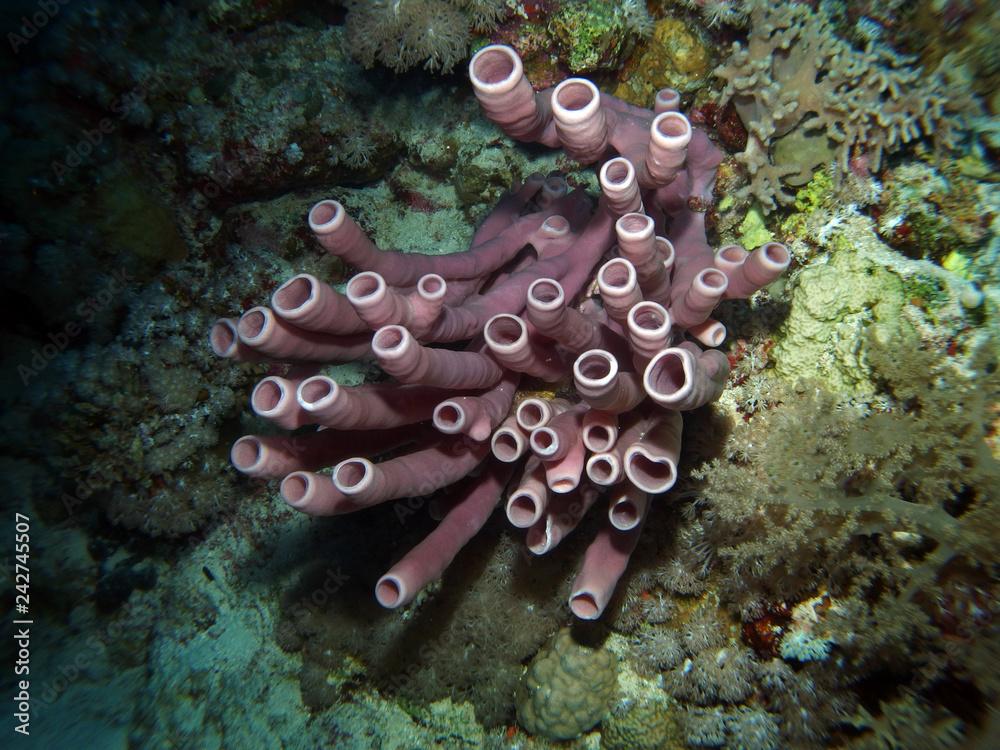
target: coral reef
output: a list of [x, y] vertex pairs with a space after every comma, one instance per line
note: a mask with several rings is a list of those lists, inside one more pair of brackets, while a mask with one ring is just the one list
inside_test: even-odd
[[[995, 700], [995, 681], [972, 656], [992, 638], [973, 623], [994, 620], [993, 608], [971, 604], [994, 586], [985, 582], [993, 559], [987, 539], [997, 532], [996, 489], [1000, 484], [1000, 468], [985, 439], [992, 429], [988, 406], [998, 395], [995, 309], [990, 301], [987, 324], [969, 328], [969, 317], [981, 320], [985, 310], [961, 305], [968, 282], [928, 262], [903, 259], [878, 242], [871, 219], [853, 215], [820, 241], [832, 250], [803, 269], [792, 283], [792, 311], [780, 343], [771, 351], [774, 403], [732, 427], [725, 454], [695, 473], [704, 480], [698, 515], [722, 578], [722, 595], [750, 626], [745, 628], [757, 650], [809, 665], [837, 659], [836, 686], [847, 686], [883, 669], [895, 676], [920, 673], [919, 683], [910, 683], [920, 712], [934, 703], [934, 683], [961, 681], [975, 697], [966, 708], [951, 704], [935, 718], [950, 727], [983, 721], [972, 706]], [[852, 351], [856, 360], [840, 371], [866, 374], [861, 382], [832, 379], [829, 361], [818, 360], [820, 378], [788, 365], [798, 343], [807, 347], [795, 310], [801, 299], [822, 293], [805, 280], [831, 266], [845, 269], [860, 261], [860, 269], [836, 280], [861, 286], [878, 282], [897, 310], [891, 316], [863, 315], [854, 322], [854, 332], [828, 351]], [[938, 297], [931, 311], [918, 307], [899, 294], [922, 278], [939, 280]], [[818, 713], [809, 720], [809, 733], [823, 737], [852, 710], [848, 701], [833, 715]], [[764, 625], [784, 604], [790, 609], [769, 631]], [[969, 582], [960, 593], [950, 588], [956, 577]], [[962, 631], [963, 648], [952, 647], [955, 632]], [[853, 288], [839, 298], [867, 296]]]
[[878, 226], [880, 235], [888, 242], [908, 255], [942, 261], [963, 251], [971, 255], [988, 236], [991, 215], [987, 194], [993, 188], [961, 174], [956, 164], [938, 170], [923, 162], [908, 162], [889, 170], [883, 180], [884, 190], [878, 209]]
[[[557, 83], [568, 75], [583, 75], [605, 78], [617, 71], [636, 49], [653, 32], [653, 18], [642, 0], [616, 0], [609, 2], [594, 0], [545, 0], [520, 4], [517, 11], [490, 35], [491, 42], [511, 45], [522, 57], [527, 76], [536, 88], [546, 88]], [[646, 97], [637, 102], [642, 107], [651, 97]]]
[[159, 283], [142, 298], [134, 300], [121, 338], [108, 345], [95, 345], [65, 352], [34, 388], [34, 396], [61, 405], [59, 438], [67, 458], [56, 460], [61, 475], [75, 477], [75, 491], [64, 493], [62, 501], [49, 510], [58, 517], [72, 517], [98, 505], [113, 522], [156, 536], [177, 536], [192, 533], [231, 508], [237, 496], [225, 469], [225, 454], [213, 451], [245, 377], [239, 373], [223, 374], [206, 369], [202, 354], [185, 346], [190, 327], [203, 325], [202, 312], [171, 297]]
[[[559, 50], [559, 58], [568, 71], [575, 74], [617, 69], [634, 48], [637, 37], [650, 34], [651, 21], [643, 3], [632, 0], [608, 3], [601, 0], [580, 0], [576, 2], [564, 2], [547, 22], [547, 31]], [[649, 96], [643, 102], [649, 102]]]
[[997, 42], [1000, 31], [1000, 18], [991, 4], [983, 0], [929, 0], [907, 7], [905, 3], [901, 9], [905, 14], [904, 22], [895, 24], [894, 32], [911, 43], [913, 48], [918, 50], [922, 63], [929, 68], [945, 66], [952, 71], [951, 75], [954, 80], [961, 81], [983, 98], [989, 112], [996, 116], [1000, 102], [997, 92], [1000, 81], [1000, 47]]
[[650, 700], [640, 703], [635, 703], [614, 712], [601, 723], [601, 746], [607, 750], [670, 750], [681, 747], [681, 734], [678, 720], [674, 713], [676, 709], [673, 705], [659, 701]]
[[678, 699], [701, 705], [709, 705], [718, 703], [739, 704], [745, 701], [752, 693], [752, 682], [755, 672], [752, 656], [747, 649], [729, 647], [718, 649], [703, 649], [670, 672], [667, 683], [668, 690]]
[[[380, 176], [399, 151], [396, 135], [382, 127], [386, 117], [368, 108], [368, 102], [378, 98], [379, 82], [363, 73], [347, 54], [347, 27], [315, 23], [297, 26], [292, 34], [281, 23], [260, 25], [231, 35], [221, 34], [206, 44], [205, 19], [173, 3], [158, 14], [111, 8], [105, 12], [105, 24], [92, 25], [84, 14], [67, 20], [71, 28], [45, 41], [48, 55], [72, 62], [51, 67], [45, 84], [65, 89], [113, 114], [97, 119], [93, 127], [102, 141], [75, 163], [62, 149], [45, 161], [63, 164], [56, 181], [49, 174], [44, 194], [64, 190], [63, 182], [82, 179], [102, 161], [109, 161], [125, 126], [148, 129], [166, 147], [136, 171], [155, 174], [186, 194], [177, 204], [188, 209], [191, 203], [229, 206], [251, 199], [261, 199], [326, 181], [356, 181]], [[150, 42], [125, 51], [105, 39], [117, 28]], [[259, 11], [281, 13], [272, 2]], [[163, 155], [173, 156], [173, 163], [164, 162]], [[170, 31], [158, 35], [158, 26]]]
[[[561, 627], [563, 606], [558, 592], [567, 587], [572, 574], [556, 559], [525, 560], [520, 541], [503, 532], [500, 522], [491, 523], [481, 534], [490, 544], [475, 545], [463, 552], [462, 564], [450, 566], [439, 585], [433, 587], [400, 617], [371, 600], [370, 571], [386, 568], [434, 527], [425, 499], [414, 499], [395, 509], [388, 507], [316, 524], [307, 544], [300, 541], [295, 555], [297, 579], [283, 592], [281, 616], [276, 632], [282, 648], [301, 657], [300, 687], [304, 702], [317, 714], [336, 706], [336, 701], [355, 691], [349, 684], [344, 691], [331, 691], [330, 680], [353, 664], [363, 664], [365, 681], [408, 707], [447, 697], [473, 705], [479, 722], [491, 727], [510, 721], [511, 701], [525, 665], [551, 633]], [[567, 554], [579, 554], [580, 545], [572, 545]], [[507, 613], [501, 618], [494, 616], [498, 609]]]
[[[997, 361], [1000, 253], [996, 123], [980, 116], [958, 150], [931, 148], [924, 125], [877, 167], [868, 141], [830, 143], [825, 132], [805, 134], [826, 154], [771, 137], [768, 166], [803, 168], [794, 178], [770, 180], [795, 201], [758, 206], [735, 155], [704, 173], [717, 179], [695, 196], [683, 190], [704, 155], [748, 150], [736, 93], [724, 107], [706, 77], [735, 38], [764, 51], [761, 91], [789, 94], [805, 33], [820, 24], [873, 102], [870, 60], [886, 74], [886, 115], [898, 114], [895, 81], [909, 113], [944, 79], [948, 101], [929, 115], [943, 137], [973, 90], [996, 113], [996, 10], [985, 0], [787, 2], [756, 17], [793, 10], [805, 23], [767, 36], [749, 14], [759, 3], [703, 0], [394, 3], [450, 11], [456, 62], [485, 42], [471, 11], [496, 12], [491, 38], [518, 48], [538, 107], [586, 105], [545, 90], [578, 66], [599, 85], [611, 145], [595, 159], [554, 122], [526, 135], [509, 118], [517, 107], [482, 108], [456, 77], [364, 67], [350, 56], [349, 31], [375, 3], [230, 0], [43, 2], [12, 0], [0, 9], [14, 51], [0, 66], [5, 117], [0, 126], [0, 235], [6, 320], [0, 435], [3, 497], [31, 524], [31, 741], [39, 746], [498, 750], [562, 748], [993, 748], [998, 731], [997, 501], [1000, 419]], [[524, 240], [523, 225], [564, 215], [574, 238], [608, 226], [590, 260], [566, 271], [584, 279], [566, 307], [621, 336], [612, 358], [627, 381], [647, 368], [614, 308], [615, 285], [593, 283], [647, 224], [674, 244], [674, 285], [694, 234], [709, 247], [786, 243], [790, 271], [745, 300], [723, 300], [711, 313], [728, 334], [721, 346], [719, 399], [685, 412], [673, 489], [596, 509], [582, 492], [549, 518], [559, 546], [538, 555], [524, 542], [553, 539], [513, 526], [563, 502], [542, 474], [514, 466], [500, 506], [460, 551], [470, 490], [504, 479], [495, 455], [450, 486], [326, 519], [295, 512], [266, 481], [233, 470], [227, 451], [240, 434], [299, 446], [324, 430], [275, 424], [247, 404], [254, 383], [313, 379], [351, 393], [411, 392], [366, 358], [344, 365], [273, 358], [221, 367], [203, 334], [220, 313], [248, 310], [302, 273], [358, 300], [356, 276], [384, 288], [349, 258], [318, 250], [306, 207], [333, 199], [377, 246], [396, 248], [387, 275], [413, 262], [445, 265], [486, 244], [489, 224], [518, 249], [465, 300], [491, 297], [511, 276], [558, 260], [559, 241]], [[694, 131], [668, 195], [640, 184], [643, 208], [616, 229], [595, 166], [621, 150], [641, 177], [646, 169], [653, 88], [677, 89]], [[577, 353], [545, 339], [530, 310], [515, 309], [546, 364], [564, 367], [555, 382], [522, 372], [512, 406], [588, 403], [571, 372]], [[349, 430], [352, 451], [381, 468], [441, 439], [424, 423], [388, 453], [364, 449], [367, 430]], [[602, 675], [569, 684], [565, 668], [586, 661], [576, 644], [557, 660], [546, 640], [596, 644]], [[383, 402], [402, 411], [472, 403], [488, 389], [459, 388], [429, 400]], [[420, 328], [418, 284], [383, 278], [385, 294]], [[486, 354], [478, 325], [467, 338], [423, 343], [450, 354]], [[627, 552], [587, 547], [639, 517]], [[376, 594], [389, 604], [398, 581], [415, 594], [408, 605], [385, 609], [371, 594], [380, 574], [396, 569]], [[575, 579], [593, 561], [614, 563], [615, 580]], [[550, 740], [545, 732], [577, 709], [571, 740]], [[558, 689], [529, 694], [521, 680], [555, 675]], [[662, 413], [648, 401], [619, 415], [622, 433], [636, 416]], [[806, 101], [837, 72], [831, 62], [806, 87]], [[428, 580], [416, 587], [397, 566], [410, 559]], [[426, 553], [445, 532], [454, 563]], [[383, 48], [398, 63], [404, 29]], [[449, 294], [470, 281], [445, 274]], [[531, 439], [509, 424], [510, 446]], [[656, 107], [679, 106], [667, 91]], [[443, 64], [421, 56], [412, 68]], [[728, 248], [712, 264], [742, 255]], [[327, 460], [315, 472], [332, 483]], [[455, 441], [481, 451], [470, 434]]]
[[866, 363], [863, 331], [870, 325], [882, 326], [888, 340], [899, 329], [901, 312], [907, 299], [903, 283], [874, 260], [857, 253], [843, 252], [834, 254], [824, 263], [813, 262], [794, 277], [792, 302], [782, 335], [775, 349], [775, 367], [778, 374], [792, 382], [799, 377], [815, 378], [824, 382], [834, 392], [856, 392], [865, 396], [876, 390]]
[[687, 744], [691, 747], [715, 747], [752, 748], [756, 750], [776, 750], [782, 746], [779, 734], [779, 725], [775, 717], [763, 710], [747, 707], [739, 707], [734, 709], [696, 710], [688, 715]]

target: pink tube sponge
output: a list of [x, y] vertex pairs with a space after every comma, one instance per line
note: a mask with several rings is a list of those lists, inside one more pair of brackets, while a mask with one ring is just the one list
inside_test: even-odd
[[382, 606], [393, 609], [409, 603], [419, 591], [442, 574], [460, 550], [484, 525], [500, 498], [511, 470], [510, 466], [493, 464], [484, 476], [465, 483], [463, 490], [454, 501], [449, 511], [434, 530], [378, 580], [375, 587], [375, 597]]
[[608, 148], [608, 124], [601, 103], [601, 95], [596, 86], [586, 79], [570, 78], [557, 85], [553, 92], [551, 102], [556, 131], [566, 153], [583, 164], [588, 164], [598, 160]]
[[625, 532], [610, 525], [601, 528], [594, 542], [587, 549], [581, 569], [573, 583], [569, 601], [570, 609], [576, 617], [586, 620], [597, 620], [603, 613], [613, 594], [618, 581], [626, 570], [630, 556], [638, 541], [641, 530], [641, 521]]
[[649, 363], [643, 375], [643, 384], [646, 392], [654, 401], [668, 408], [679, 410], [691, 410], [715, 400], [720, 396], [729, 372], [728, 360], [724, 354], [715, 350], [700, 351], [694, 344], [683, 344], [679, 346], [665, 349], [656, 355]]
[[787, 248], [781, 243], [769, 242], [748, 255], [744, 261], [728, 272], [729, 284], [725, 294], [726, 298], [745, 298], [776, 280], [788, 267], [791, 261], [791, 256]]
[[383, 370], [405, 383], [417, 383], [447, 388], [485, 388], [494, 385], [503, 375], [502, 369], [491, 358], [476, 352], [461, 352], [423, 347], [403, 326], [393, 325], [380, 328], [372, 339], [372, 349]]
[[357, 315], [346, 297], [342, 294], [310, 274], [300, 274], [288, 280], [277, 289], [272, 296], [272, 310], [286, 321], [305, 330], [333, 334], [352, 334], [368, 330], [366, 324]]
[[310, 331], [293, 326], [274, 314], [269, 308], [258, 306], [244, 313], [237, 325], [240, 340], [244, 345], [261, 354], [287, 361], [307, 361], [348, 362], [365, 356], [370, 349], [367, 336], [336, 336]]
[[513, 138], [520, 140], [534, 140], [542, 136], [550, 119], [550, 109], [543, 103], [538, 101], [534, 92], [524, 73], [520, 57], [509, 47], [502, 45], [489, 45], [476, 53], [470, 61], [469, 72], [475, 94], [487, 116]]
[[652, 182], [657, 185], [666, 185], [673, 181], [679, 172], [685, 160], [687, 147], [691, 140], [693, 131], [690, 123], [683, 114], [673, 111], [664, 111], [656, 116], [650, 126], [650, 139], [645, 161], [645, 170]]
[[296, 390], [296, 399], [304, 414], [304, 423], [312, 423], [340, 429], [362, 429], [385, 428], [418, 423], [429, 419], [436, 403], [450, 394], [448, 390], [419, 385], [375, 384], [356, 386], [342, 386], [327, 376], [317, 375], [302, 381]]
[[643, 434], [626, 448], [623, 457], [624, 471], [633, 486], [644, 492], [651, 493], [663, 493], [670, 489], [677, 480], [677, 466], [680, 452], [683, 421], [679, 413], [674, 411], [667, 411], [656, 416]]

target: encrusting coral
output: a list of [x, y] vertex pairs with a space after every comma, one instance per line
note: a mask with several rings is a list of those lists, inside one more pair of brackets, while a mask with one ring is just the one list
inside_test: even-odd
[[[610, 492], [606, 522], [588, 549], [568, 601], [575, 616], [600, 618], [635, 547], [653, 494], [663, 493], [676, 482], [683, 412], [719, 398], [730, 366], [718, 347], [726, 329], [709, 315], [723, 298], [744, 299], [779, 276], [791, 261], [785, 246], [771, 242], [751, 253], [733, 244], [714, 252], [705, 236], [705, 217], [721, 152], [677, 110], [678, 92], [661, 90], [653, 112], [602, 94], [586, 79], [569, 79], [553, 89], [534, 94], [514, 49], [494, 44], [478, 52], [469, 66], [474, 88], [486, 115], [513, 138], [559, 148], [581, 163], [600, 165], [601, 200], [595, 208], [583, 190], [570, 191], [561, 176], [529, 177], [484, 220], [468, 252], [439, 256], [381, 251], [335, 201], [320, 201], [309, 213], [310, 226], [323, 248], [363, 271], [349, 281], [344, 295], [309, 274], [297, 275], [276, 290], [270, 307], [254, 307], [238, 319], [219, 319], [210, 335], [215, 353], [239, 361], [268, 357], [297, 365], [258, 383], [250, 400], [256, 413], [289, 430], [315, 424], [326, 428], [289, 437], [246, 435], [232, 446], [234, 466], [251, 477], [280, 478], [285, 501], [309, 515], [337, 515], [455, 485], [439, 527], [377, 582], [376, 599], [387, 608], [405, 605], [440, 574], [489, 517], [513, 474], [520, 477], [506, 501], [507, 518], [526, 533], [533, 554], [546, 554], [574, 529], [605, 487]], [[320, 363], [355, 360], [371, 355], [395, 381], [348, 387], [317, 373]], [[512, 412], [520, 381], [530, 378], [558, 385], [560, 398], [522, 398]], [[579, 310], [569, 305], [596, 286], [603, 306], [587, 298]], [[402, 447], [416, 449], [378, 464], [370, 459]], [[467, 341], [459, 350], [429, 345]], [[617, 239], [618, 254], [602, 264]], [[314, 473], [335, 464], [332, 475]]]

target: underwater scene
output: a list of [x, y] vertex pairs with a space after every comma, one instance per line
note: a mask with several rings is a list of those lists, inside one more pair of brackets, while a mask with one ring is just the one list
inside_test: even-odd
[[1000, 5], [989, 0], [5, 0], [0, 5], [0, 262], [4, 317], [0, 433], [4, 575], [3, 747], [55, 750], [688, 750], [996, 750], [1000, 740]]

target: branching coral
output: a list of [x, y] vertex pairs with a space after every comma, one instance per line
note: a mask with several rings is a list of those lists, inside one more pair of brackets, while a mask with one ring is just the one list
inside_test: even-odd
[[871, 170], [879, 167], [884, 152], [895, 150], [916, 139], [933, 134], [940, 145], [953, 145], [959, 118], [944, 76], [911, 67], [913, 60], [900, 55], [877, 40], [869, 40], [861, 51], [837, 36], [824, 10], [813, 11], [805, 4], [753, 2], [751, 13], [751, 29], [745, 45], [734, 43], [730, 59], [715, 71], [726, 82], [722, 103], [733, 102], [750, 136], [746, 148], [739, 158], [751, 174], [750, 192], [767, 210], [794, 202], [794, 197], [783, 184], [804, 185], [817, 167], [836, 157], [845, 173], [852, 154], [865, 154]]

